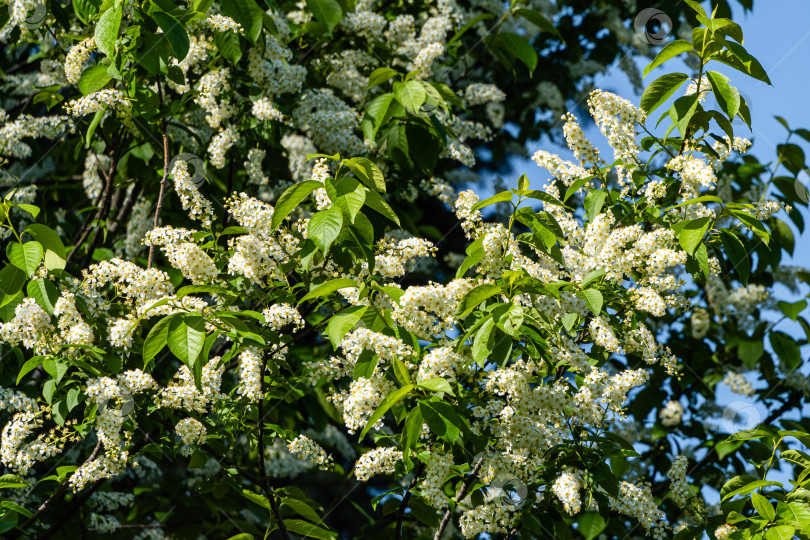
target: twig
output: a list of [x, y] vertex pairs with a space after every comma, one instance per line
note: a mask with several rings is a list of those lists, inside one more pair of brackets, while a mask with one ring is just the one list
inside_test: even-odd
[[[456, 501], [461, 501], [466, 495], [469, 488], [475, 479], [484, 461], [484, 454], [478, 460], [469, 474], [465, 479], [456, 497]], [[452, 513], [449, 507], [444, 514], [439, 527], [434, 536], [434, 540], [441, 540], [441, 538], [450, 521]]]
[[396, 540], [402, 540], [402, 526], [408, 504], [412, 494], [412, 490], [415, 486], [421, 474], [424, 465], [420, 461], [414, 472], [414, 476], [409, 485], [409, 486], [403, 496], [401, 503], [397, 512], [397, 517], [395, 533]]
[[[59, 487], [47, 500], [43, 502], [30, 518], [19, 527], [17, 532], [9, 538], [16, 538], [22, 535], [24, 530], [33, 524], [41, 514], [42, 514], [58, 499], [62, 497], [67, 489], [68, 485], [68, 482], [64, 482]], [[96, 445], [90, 456], [85, 460], [84, 464], [88, 463], [95, 459], [101, 447], [101, 440], [99, 440]]]
[[285, 540], [291, 540], [285, 524], [280, 513], [279, 505], [269, 481], [266, 471], [264, 455], [264, 420], [263, 407], [265, 391], [264, 384], [264, 375], [266, 364], [266, 359], [263, 359], [260, 375], [260, 393], [258, 403], [258, 442], [260, 481], [260, 487], [266, 494], [270, 504], [272, 513], [274, 518], [278, 524], [280, 533]]
[[[163, 145], [163, 176], [160, 185], [153, 223], [153, 229], [158, 228], [159, 217], [162, 207], [166, 184], [167, 182], [169, 162], [168, 153], [168, 136], [166, 119], [164, 117], [161, 122]], [[153, 262], [154, 250], [154, 244], [150, 244], [148, 257], [147, 268], [151, 268]], [[164, 99], [159, 76], [157, 82], [161, 110], [164, 104]]]

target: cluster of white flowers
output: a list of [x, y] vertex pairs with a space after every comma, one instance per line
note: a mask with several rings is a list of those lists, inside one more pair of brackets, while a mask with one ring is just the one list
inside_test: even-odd
[[261, 396], [261, 383], [263, 360], [261, 350], [256, 347], [246, 347], [244, 351], [239, 355], [239, 367], [240, 375], [239, 384], [237, 388], [237, 393], [251, 401], [257, 401]]
[[640, 484], [636, 485], [622, 480], [620, 484], [620, 493], [618, 497], [610, 497], [610, 508], [628, 516], [635, 518], [648, 534], [659, 540], [668, 537], [669, 526], [665, 515], [655, 501], [648, 484]]
[[354, 470], [354, 474], [357, 479], [362, 482], [368, 481], [371, 477], [382, 474], [392, 474], [395, 470], [396, 465], [402, 458], [402, 453], [394, 448], [390, 447], [379, 447], [364, 454], [357, 460]]
[[31, 146], [21, 140], [25, 138], [36, 138], [40, 137], [53, 139], [64, 133], [75, 129], [71, 120], [65, 116], [54, 116], [36, 117], [21, 113], [14, 121], [9, 121], [7, 115], [4, 110], [0, 109], [0, 156], [6, 156], [18, 158], [25, 158], [30, 156], [32, 152]]
[[415, 270], [417, 262], [415, 259], [429, 257], [436, 253], [436, 249], [431, 242], [420, 238], [407, 238], [398, 240], [388, 235], [377, 244], [377, 248], [382, 251], [375, 258], [375, 270], [385, 278], [400, 277]]
[[64, 71], [67, 82], [74, 84], [78, 83], [81, 77], [82, 71], [96, 47], [94, 37], [90, 37], [72, 46], [68, 51], [65, 58]]
[[65, 105], [65, 109], [68, 114], [75, 116], [82, 116], [98, 112], [106, 108], [114, 110], [119, 116], [129, 114], [131, 106], [124, 93], [116, 89], [104, 89], [73, 100]]
[[[213, 204], [200, 194], [198, 187], [193, 181], [188, 169], [188, 164], [182, 160], [177, 160], [171, 172], [174, 182], [175, 190], [180, 198], [183, 209], [189, 212], [190, 217], [200, 221], [204, 227], [210, 227], [213, 216]], [[199, 170], [194, 173], [199, 174]]]
[[737, 394], [745, 396], [752, 396], [755, 392], [754, 388], [751, 382], [747, 380], [744, 375], [733, 371], [728, 371], [725, 376], [722, 382], [729, 387], [731, 391]]
[[442, 488], [446, 479], [450, 473], [452, 467], [454, 463], [452, 453], [447, 454], [436, 451], [430, 453], [430, 457], [425, 470], [425, 478], [421, 485], [421, 494], [432, 507], [438, 510], [445, 509], [448, 505], [448, 500]]
[[184, 229], [177, 229], [170, 227], [164, 227], [151, 230], [145, 235], [144, 244], [160, 246], [166, 255], [171, 266], [181, 271], [185, 278], [198, 285], [210, 283], [216, 280], [219, 274], [219, 270], [212, 259], [196, 244], [189, 241], [195, 231]]
[[331, 470], [332, 459], [322, 447], [309, 438], [303, 435], [299, 435], [292, 441], [288, 445], [289, 452], [297, 457], [311, 466], [324, 470]]
[[683, 406], [679, 401], [669, 400], [659, 412], [659, 418], [663, 426], [668, 427], [672, 427], [680, 424], [685, 411]]
[[193, 453], [194, 449], [205, 442], [207, 435], [207, 431], [204, 425], [197, 419], [189, 417], [179, 421], [175, 427], [175, 431], [183, 443], [183, 445], [180, 450], [181, 455], [185, 456], [189, 456]]
[[275, 304], [262, 312], [265, 319], [267, 326], [277, 332], [289, 326], [293, 331], [298, 330], [304, 327], [304, 321], [296, 309], [289, 304]]
[[562, 504], [565, 511], [571, 515], [575, 515], [579, 513], [581, 509], [581, 501], [580, 490], [582, 487], [582, 479], [580, 471], [572, 470], [561, 473], [554, 482], [551, 489], [554, 494]]
[[718, 540], [727, 540], [733, 533], [737, 531], [737, 528], [730, 524], [724, 523], [717, 528], [714, 532], [714, 537]]

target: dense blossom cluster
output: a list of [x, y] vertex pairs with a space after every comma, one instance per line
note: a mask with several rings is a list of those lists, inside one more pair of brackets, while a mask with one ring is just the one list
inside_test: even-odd
[[[37, 197], [34, 187], [11, 192], [6, 198], [22, 205], [8, 212], [11, 263], [2, 270], [29, 285], [19, 297], [9, 295], [0, 307], [0, 340], [26, 361], [17, 382], [22, 390], [0, 389], [0, 463], [36, 486], [41, 462], [66, 456], [77, 465], [58, 479], [74, 491], [88, 490], [88, 523], [94, 532], [118, 533], [140, 492], [96, 491], [163, 474], [148, 453], [190, 462], [182, 487], [216, 495], [236, 484], [243, 495], [277, 513], [277, 495], [286, 514], [307, 505], [294, 485], [273, 489], [274, 480], [337, 472], [363, 483], [370, 494], [394, 476], [390, 494], [456, 518], [464, 538], [514, 534], [522, 524], [521, 511], [549, 510], [576, 519], [584, 512], [609, 511], [638, 523], [648, 536], [665, 538], [685, 525], [671, 523], [646, 479], [643, 458], [626, 460], [629, 474], [617, 474], [610, 495], [599, 479], [606, 469], [583, 463], [614, 442], [625, 456], [630, 444], [683, 432], [686, 409], [690, 419], [706, 413], [678, 390], [680, 359], [667, 344], [669, 318], [688, 314], [683, 325], [700, 346], [716, 346], [713, 328], [726, 323], [754, 331], [771, 291], [759, 281], [739, 284], [725, 271], [720, 248], [707, 250], [724, 206], [736, 197], [723, 165], [751, 145], [745, 138], [717, 138], [710, 153], [693, 140], [662, 161], [655, 177], [641, 157], [638, 128], [647, 115], [628, 100], [594, 89], [587, 98], [588, 113], [606, 138], [614, 163], [610, 169], [574, 114], [566, 113], [562, 85], [542, 81], [539, 101], [559, 119], [573, 162], [539, 149], [532, 158], [550, 177], [541, 190], [521, 189], [498, 194], [522, 207], [507, 217], [502, 207], [488, 216], [474, 190], [455, 190], [480, 178], [474, 170], [476, 141], [492, 141], [512, 106], [509, 86], [476, 81], [465, 62], [453, 62], [452, 36], [466, 30], [490, 42], [484, 21], [496, 17], [498, 27], [517, 39], [542, 30], [516, 13], [523, 9], [491, 2], [439, 1], [416, 16], [397, 6], [383, 16], [371, 0], [360, 0], [328, 31], [358, 37], [338, 51], [300, 53], [301, 28], [324, 28], [323, 16], [306, 1], [255, 13], [262, 38], [220, 2], [203, 14], [191, 13], [187, 53], [166, 65], [160, 57], [160, 81], [126, 87], [119, 57], [105, 58], [109, 44], [86, 34], [90, 24], [71, 26], [71, 38], [53, 37], [59, 52], [44, 60], [37, 79], [20, 80], [20, 88], [60, 87], [48, 97], [66, 113], [12, 118], [0, 108], [0, 159], [22, 160], [34, 154], [31, 138], [54, 139], [93, 122], [84, 144], [76, 147], [78, 191], [94, 203], [86, 220], [90, 246], [100, 246], [116, 220], [93, 218], [113, 202], [132, 215], [112, 249], [89, 249], [86, 261], [69, 251], [54, 265], [55, 252], [65, 250], [17, 217]], [[386, 117], [444, 125], [446, 136], [428, 168], [403, 181], [411, 155], [390, 161], [396, 128], [375, 139], [368, 105], [391, 89], [417, 88], [426, 95], [417, 111], [395, 105]], [[454, 211], [469, 245], [465, 253], [442, 253], [458, 273], [447, 276], [436, 259], [443, 242], [412, 236], [421, 230], [407, 219], [398, 220], [386, 202], [434, 197]], [[106, 139], [138, 140], [145, 103], [171, 119], [160, 126], [171, 151], [184, 151], [171, 161], [152, 140], [117, 156]], [[705, 503], [692, 488], [685, 455], [673, 457], [666, 494], [690, 517], [703, 518]], [[121, 162], [164, 158], [160, 201], [123, 173]], [[754, 386], [738, 367], [715, 367], [707, 381], [753, 397]], [[478, 497], [507, 478], [530, 492], [531, 506]], [[689, 249], [674, 223], [709, 218], [704, 250]], [[732, 208], [766, 222], [790, 206], [762, 196], [754, 204]], [[390, 65], [411, 75], [370, 84], [379, 48], [391, 53]], [[234, 482], [244, 461], [258, 460], [261, 496]], [[606, 13], [605, 24], [627, 43], [638, 42], [616, 12]], [[15, 0], [8, 24], [19, 28], [33, 3]], [[578, 75], [595, 73], [601, 65], [590, 57], [565, 69]], [[642, 418], [628, 405], [637, 395], [658, 412]], [[533, 0], [526, 5], [550, 17], [559, 12], [552, 1]], [[388, 191], [372, 187], [389, 172], [406, 185]], [[40, 258], [18, 248], [30, 236], [42, 241]], [[252, 529], [267, 523], [248, 508], [238, 513]], [[112, 48], [123, 55], [133, 36], [122, 32]], [[164, 538], [156, 522], [135, 538]], [[209, 192], [228, 186], [222, 212]], [[717, 540], [726, 540], [736, 529], [728, 524], [715, 529]], [[696, 82], [686, 95], [708, 93], [709, 80]], [[55, 214], [61, 233], [71, 228], [64, 209]], [[19, 500], [33, 510], [39, 501], [31, 489]], [[806, 393], [810, 383], [796, 375], [788, 382]], [[70, 442], [89, 440], [92, 450], [72, 450]], [[102, 72], [111, 78], [99, 87], [91, 79]], [[117, 8], [130, 17], [135, 7], [126, 1]], [[146, 245], [158, 254], [141, 264]], [[467, 168], [443, 173], [447, 161]], [[460, 452], [479, 445], [475, 459]], [[634, 79], [632, 62], [619, 63]]]

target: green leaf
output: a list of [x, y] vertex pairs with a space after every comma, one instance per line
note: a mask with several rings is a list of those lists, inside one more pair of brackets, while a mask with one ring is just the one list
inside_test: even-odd
[[112, 78], [108, 73], [108, 66], [100, 64], [98, 64], [87, 69], [83, 72], [80, 79], [77, 84], [82, 95], [86, 96], [102, 89]]
[[706, 75], [711, 85], [714, 94], [721, 108], [728, 116], [730, 120], [733, 120], [740, 108], [740, 93], [735, 87], [731, 86], [729, 78], [717, 72], [712, 71], [708, 71]]
[[686, 4], [688, 4], [697, 14], [707, 18], [707, 13], [697, 0], [684, 0]]
[[142, 354], [144, 367], [146, 367], [149, 363], [163, 348], [168, 342], [169, 327], [174, 316], [170, 315], [158, 321], [150, 330], [144, 341]]
[[673, 206], [667, 208], [666, 211], [685, 206], [698, 203], [709, 202], [722, 203], [722, 199], [718, 197], [709, 195], [706, 195], [691, 199]]
[[334, 241], [336, 240], [343, 226], [343, 218], [340, 209], [333, 207], [317, 213], [311, 217], [307, 227], [308, 238], [312, 240], [322, 253], [326, 254]]
[[384, 83], [399, 74], [397, 71], [388, 67], [381, 67], [374, 70], [369, 76], [366, 88], [369, 89]]
[[89, 148], [91, 144], [94, 133], [106, 111], [107, 111], [108, 106], [105, 105], [101, 110], [97, 110], [87, 129], [85, 137], [85, 148]]
[[24, 271], [11, 264], [6, 264], [0, 272], [0, 292], [5, 294], [1, 305], [5, 305], [15, 297], [22, 289], [26, 282], [28, 277]]
[[778, 525], [768, 529], [764, 535], [764, 540], [791, 540], [793, 537], [796, 530], [792, 525]]
[[95, 28], [94, 36], [97, 49], [108, 57], [112, 57], [115, 49], [115, 45], [122, 17], [122, 9], [119, 4], [106, 10], [101, 16]]
[[502, 290], [499, 286], [491, 284], [481, 284], [470, 290], [460, 301], [456, 310], [456, 317], [462, 319], [468, 315], [482, 302], [487, 299], [500, 293]]
[[606, 270], [600, 268], [591, 272], [585, 276], [580, 284], [580, 287], [585, 288], [592, 282], [606, 274]]
[[497, 37], [499, 42], [511, 56], [521, 61], [528, 69], [531, 75], [536, 68], [538, 61], [538, 55], [534, 48], [524, 37], [514, 33], [508, 32], [502, 32]]
[[599, 316], [601, 312], [603, 304], [603, 295], [597, 289], [587, 289], [576, 292], [585, 302], [588, 308], [595, 316]]
[[391, 207], [387, 203], [380, 194], [372, 190], [368, 190], [366, 193], [365, 205], [369, 207], [378, 213], [400, 226], [400, 221], [397, 215]]
[[580, 515], [578, 519], [578, 531], [584, 536], [585, 540], [592, 540], [598, 536], [606, 527], [605, 519], [597, 512], [587, 512]]
[[643, 70], [643, 77], [646, 77], [652, 70], [678, 55], [693, 50], [693, 46], [690, 42], [683, 40], [675, 40], [670, 42], [663, 48], [659, 52], [650, 64]]
[[192, 368], [197, 364], [198, 358], [203, 349], [205, 338], [205, 324], [203, 318], [199, 316], [187, 316], [183, 318], [173, 318], [169, 326], [167, 341], [169, 348], [176, 357], [180, 359], [183, 363]]
[[454, 395], [453, 390], [449, 383], [446, 379], [439, 377], [425, 380], [418, 382], [417, 387], [426, 389], [430, 391], [448, 393], [446, 394]]
[[738, 495], [746, 495], [759, 488], [770, 486], [781, 486], [781, 483], [773, 481], [759, 480], [755, 480], [744, 485], [724, 495], [721, 501], [724, 501], [732, 498]]
[[42, 224], [34, 223], [27, 226], [25, 231], [30, 233], [36, 241], [42, 245], [45, 251], [44, 256], [44, 260], [45, 266], [48, 270], [61, 269], [65, 267], [66, 250], [59, 235], [52, 229]]
[[494, 345], [494, 339], [495, 323], [494, 319], [490, 314], [484, 321], [478, 330], [474, 338], [471, 352], [474, 360], [483, 368], [486, 363], [485, 361], [491, 352]]
[[504, 191], [496, 194], [484, 200], [477, 203], [472, 207], [471, 211], [474, 212], [488, 206], [502, 202], [508, 202], [512, 200], [514, 194], [510, 191]]
[[285, 190], [279, 198], [275, 206], [274, 213], [271, 222], [271, 230], [275, 230], [290, 213], [309, 195], [317, 189], [325, 185], [315, 180], [309, 180], [294, 184]]
[[417, 113], [428, 96], [421, 82], [415, 80], [411, 80], [406, 82], [395, 82], [393, 86], [393, 92], [396, 99], [408, 110], [413, 113]]
[[568, 187], [565, 194], [563, 198], [563, 202], [565, 202], [575, 193], [589, 181], [593, 177], [585, 177], [576, 180]]
[[671, 118], [683, 137], [686, 134], [688, 125], [695, 113], [699, 104], [698, 93], [680, 97], [674, 103], [669, 112]]
[[337, 278], [321, 284], [314, 288], [298, 301], [299, 305], [308, 300], [322, 297], [330, 293], [343, 288], [352, 287], [358, 287], [358, 283], [352, 279], [346, 278]]
[[683, 73], [670, 73], [662, 76], [652, 82], [643, 92], [640, 105], [643, 110], [649, 114], [665, 103], [682, 85], [689, 77]]
[[755, 340], [751, 341], [741, 341], [738, 346], [738, 355], [745, 365], [752, 369], [755, 367], [757, 362], [761, 357], [764, 352], [764, 343], [760, 340]]
[[733, 42], [727, 41], [726, 44], [727, 50], [721, 50], [713, 55], [711, 59], [719, 61], [734, 68], [743, 73], [771, 85], [771, 81], [761, 64], [752, 56], [747, 52], [743, 46]]
[[792, 320], [797, 321], [799, 315], [807, 306], [807, 300], [801, 300], [796, 302], [790, 303], [782, 301], [778, 302], [778, 305], [783, 314]]
[[263, 12], [256, 3], [255, 0], [228, 0], [219, 4], [222, 14], [231, 17], [236, 22], [240, 24], [244, 30], [246, 36], [252, 43], [256, 43], [263, 28]]
[[386, 190], [385, 180], [382, 172], [376, 164], [367, 158], [358, 157], [350, 159], [344, 160], [343, 164], [349, 167], [362, 182], [371, 189], [384, 193]]
[[420, 411], [426, 423], [434, 435], [452, 444], [457, 440], [462, 430], [465, 426], [463, 420], [451, 405], [442, 401], [421, 401], [419, 404]]
[[688, 221], [678, 235], [679, 244], [688, 254], [693, 255], [696, 249], [701, 242], [709, 227], [711, 219], [709, 216]]
[[43, 368], [54, 380], [55, 384], [59, 384], [59, 383], [67, 371], [70, 366], [64, 359], [53, 356], [48, 356], [43, 359], [42, 364]]
[[754, 507], [758, 514], [769, 522], [773, 521], [775, 519], [776, 515], [773, 505], [769, 502], [767, 498], [758, 493], [751, 493], [751, 500]]
[[524, 317], [523, 307], [515, 304], [503, 304], [492, 311], [494, 320], [497, 327], [501, 329], [505, 333], [513, 337], [518, 337], [519, 330], [523, 323]]
[[284, 497], [282, 500], [282, 506], [288, 507], [299, 515], [317, 523], [323, 523], [323, 522], [315, 509], [314, 509], [308, 504], [302, 500], [290, 497]]
[[12, 474], [7, 474], [0, 476], [0, 489], [11, 489], [28, 487], [28, 483], [22, 477]]
[[178, 20], [168, 13], [160, 11], [154, 11], [152, 16], [162, 30], [167, 39], [176, 58], [181, 61], [187, 56], [190, 46], [190, 41], [187, 33], [183, 26]]
[[409, 413], [405, 421], [403, 436], [403, 459], [407, 464], [408, 460], [408, 455], [411, 450], [415, 449], [421, 435], [422, 427], [424, 422], [419, 407], [414, 407]]
[[723, 228], [720, 232], [721, 240], [727, 254], [735, 270], [737, 271], [740, 281], [744, 286], [747, 285], [750, 274], [750, 263], [747, 251], [742, 239], [733, 232]]
[[404, 397], [408, 395], [414, 388], [414, 384], [408, 384], [400, 388], [390, 391], [377, 408], [370, 418], [359, 437], [359, 441], [362, 441], [367, 433], [382, 416], [395, 404]]
[[10, 263], [24, 272], [28, 277], [32, 276], [37, 269], [43, 257], [43, 246], [38, 242], [34, 241], [30, 241], [23, 244], [16, 242], [11, 242], [7, 247], [6, 252]]
[[40, 278], [29, 281], [27, 288], [28, 296], [34, 298], [39, 306], [46, 311], [49, 315], [53, 315], [54, 311], [54, 306], [59, 296], [59, 291], [51, 281]]
[[522, 8], [515, 10], [515, 14], [524, 18], [542, 30], [556, 35], [562, 39], [562, 36], [558, 29], [554, 27], [552, 22], [535, 10]]
[[792, 370], [798, 367], [801, 363], [801, 359], [800, 348], [794, 339], [790, 336], [780, 331], [772, 331], [769, 335], [769, 341], [774, 351], [783, 363], [787, 370]]
[[284, 524], [289, 531], [302, 535], [308, 538], [314, 538], [322, 540], [332, 540], [337, 537], [337, 533], [328, 530], [303, 520], [297, 519], [284, 519]]
[[239, 37], [234, 31], [228, 31], [224, 32], [215, 32], [214, 42], [220, 54], [227, 60], [234, 64], [238, 63], [243, 55], [240, 43]]
[[372, 100], [366, 108], [363, 123], [363, 128], [364, 136], [370, 140], [375, 140], [380, 127], [388, 120], [388, 114], [391, 109], [391, 105], [394, 100], [394, 93], [387, 93], [378, 96]]
[[26, 361], [20, 369], [18, 374], [17, 379], [15, 384], [19, 385], [20, 382], [24, 376], [43, 363], [43, 360], [47, 357], [43, 356], [35, 356]]
[[593, 221], [597, 215], [601, 212], [602, 208], [607, 197], [607, 193], [602, 190], [592, 190], [594, 191], [589, 191], [585, 198], [584, 205], [586, 212], [589, 221]]
[[242, 492], [243, 497], [257, 505], [271, 511], [271, 506], [268, 499], [263, 495], [256, 493], [246, 489], [243, 489]]
[[326, 190], [333, 203], [348, 217], [350, 222], [354, 223], [356, 215], [361, 209], [365, 200], [365, 190], [361, 184], [357, 180], [348, 177], [344, 177], [336, 180], [332, 179], [326, 179]]
[[327, 334], [335, 349], [336, 349], [344, 337], [357, 323], [363, 317], [369, 306], [351, 306], [336, 313], [332, 316], [327, 326]]
[[339, 23], [343, 14], [340, 4], [334, 0], [307, 0], [306, 3], [309, 9], [315, 17], [317, 21], [324, 25], [327, 29], [327, 33], [331, 34], [334, 29]]

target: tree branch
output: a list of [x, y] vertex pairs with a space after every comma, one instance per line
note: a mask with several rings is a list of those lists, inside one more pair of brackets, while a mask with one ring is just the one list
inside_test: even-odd
[[[465, 479], [456, 497], [456, 501], [461, 501], [466, 495], [469, 488], [475, 479], [484, 461], [484, 454], [478, 460], [469, 474]], [[449, 507], [444, 514], [439, 527], [434, 536], [434, 540], [440, 540], [450, 521], [452, 513]]]
[[[159, 218], [162, 207], [168, 175], [169, 160], [168, 155], [168, 136], [166, 119], [164, 117], [161, 122], [163, 145], [163, 176], [160, 184], [158, 198], [155, 211], [153, 223], [153, 229], [158, 228]], [[158, 76], [157, 83], [161, 109], [164, 104], [164, 100], [160, 78]], [[154, 245], [150, 245], [148, 257], [147, 268], [151, 268], [153, 262], [154, 250]]]
[[409, 486], [403, 496], [401, 503], [397, 512], [397, 518], [395, 531], [395, 535], [396, 540], [403, 540], [402, 531], [402, 526], [408, 504], [412, 494], [412, 490], [415, 486], [421, 474], [424, 467], [423, 463], [420, 461], [414, 471], [414, 476], [409, 485]]

